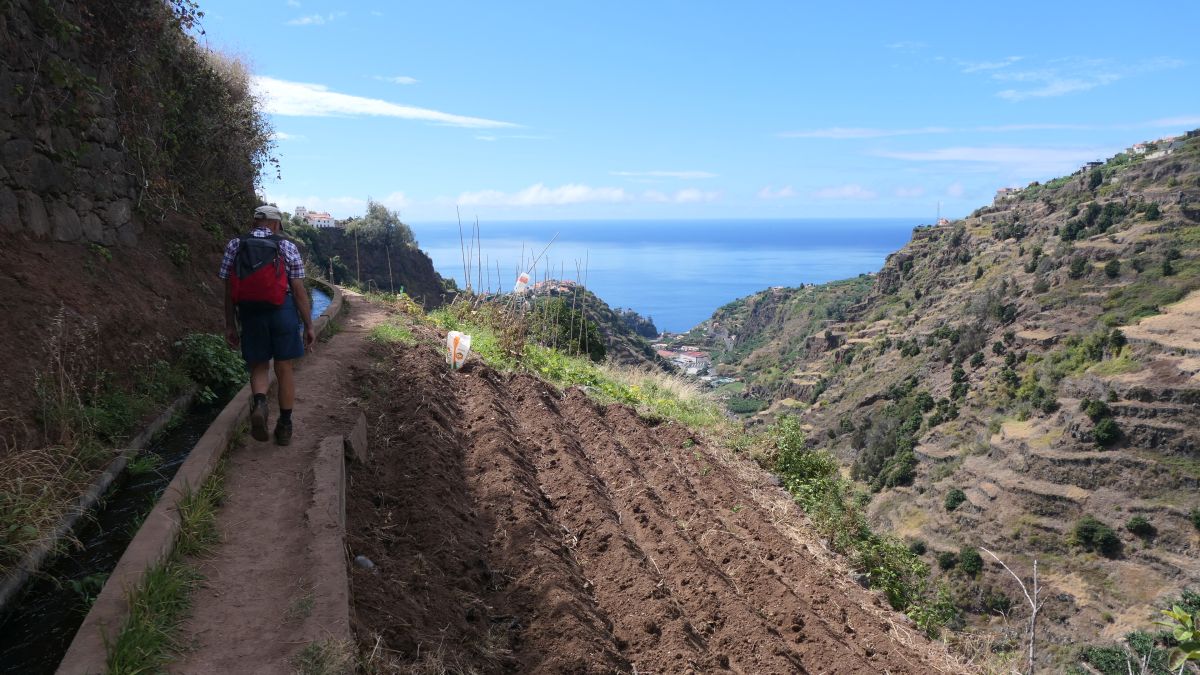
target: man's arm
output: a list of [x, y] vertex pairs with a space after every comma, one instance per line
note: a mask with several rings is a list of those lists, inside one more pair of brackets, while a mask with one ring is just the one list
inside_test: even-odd
[[315, 335], [311, 313], [311, 307], [309, 297], [302, 278], [292, 278], [289, 281], [296, 308], [299, 315], [303, 322], [304, 328], [304, 339], [306, 348], [311, 346], [315, 340]]
[[239, 344], [240, 340], [236, 322], [235, 306], [233, 301], [232, 290], [232, 284], [230, 278], [224, 278], [224, 285], [225, 289], [224, 300], [226, 339], [231, 348], [236, 348]]

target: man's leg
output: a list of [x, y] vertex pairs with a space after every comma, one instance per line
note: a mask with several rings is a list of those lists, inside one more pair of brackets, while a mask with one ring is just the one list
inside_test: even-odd
[[279, 406], [281, 410], [291, 410], [294, 405], [295, 391], [294, 387], [293, 360], [275, 360], [274, 367], [277, 380]]
[[269, 439], [267, 428], [268, 421], [267, 393], [269, 386], [270, 361], [258, 361], [249, 363], [252, 396], [250, 418], [251, 436], [259, 441], [265, 441]]
[[289, 445], [292, 435], [292, 422], [291, 418], [295, 397], [295, 391], [293, 365], [293, 361], [289, 359], [282, 360], [276, 359], [274, 365], [277, 381], [280, 415], [274, 431], [276, 443], [280, 445]]
[[257, 395], [260, 394], [264, 396], [267, 394], [269, 387], [269, 377], [270, 361], [247, 364], [250, 370], [250, 380], [252, 393]]
[[293, 298], [289, 295], [280, 309], [273, 314], [272, 325], [272, 350], [274, 357], [280, 413], [275, 430], [275, 439], [278, 445], [289, 445], [292, 435], [292, 410], [295, 400], [295, 387], [293, 371], [294, 360], [304, 356], [304, 347], [300, 332], [300, 324]]

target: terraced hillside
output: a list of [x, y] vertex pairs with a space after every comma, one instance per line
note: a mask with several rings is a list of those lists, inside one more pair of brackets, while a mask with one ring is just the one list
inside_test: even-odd
[[1044, 663], [1062, 666], [1080, 660], [1079, 644], [1117, 640], [1131, 630], [1150, 628], [1154, 606], [1200, 582], [1200, 271], [1200, 137], [1190, 137], [1177, 151], [1160, 158], [1117, 156], [1100, 167], [1025, 188], [956, 222], [917, 230], [875, 277], [824, 287], [763, 292], [723, 311], [695, 330], [727, 355], [725, 367], [775, 400], [764, 418], [793, 411], [807, 424], [810, 444], [835, 451], [854, 477], [877, 492], [870, 505], [873, 522], [913, 541], [940, 565], [972, 623], [1011, 637], [1025, 617], [1019, 590], [997, 565], [972, 575], [957, 564], [965, 547], [988, 547], [1026, 575], [1037, 558], [1050, 592], [1046, 612]]

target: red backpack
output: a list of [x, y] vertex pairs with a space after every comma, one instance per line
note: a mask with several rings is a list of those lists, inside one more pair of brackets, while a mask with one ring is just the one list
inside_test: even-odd
[[266, 309], [277, 308], [283, 305], [288, 287], [288, 277], [281, 245], [283, 238], [276, 235], [265, 237], [247, 235], [240, 238], [231, 279], [232, 300], [240, 306]]

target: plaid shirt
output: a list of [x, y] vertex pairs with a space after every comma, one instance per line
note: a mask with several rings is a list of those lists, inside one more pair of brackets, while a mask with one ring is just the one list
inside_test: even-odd
[[[280, 243], [280, 249], [284, 257], [288, 278], [292, 279], [305, 278], [304, 264], [298, 249], [293, 242], [284, 239]], [[219, 270], [219, 278], [224, 279], [229, 278], [240, 246], [240, 238], [234, 238], [227, 243]], [[270, 229], [262, 227], [256, 227], [249, 233], [254, 237], [269, 237], [272, 233]]]

